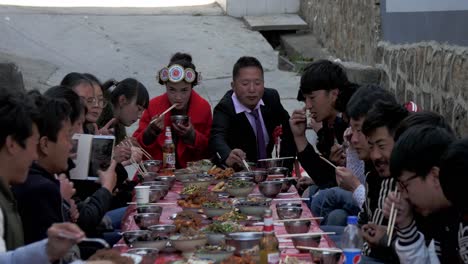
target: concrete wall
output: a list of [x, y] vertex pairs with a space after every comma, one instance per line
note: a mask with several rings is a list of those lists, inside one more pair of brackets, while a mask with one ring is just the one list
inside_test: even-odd
[[[382, 8], [388, 8], [380, 10], [380, 0], [301, 0], [301, 15], [309, 24], [312, 31], [324, 47], [328, 49], [333, 55], [344, 60], [357, 62], [373, 66], [383, 71], [380, 83], [395, 94], [401, 103], [413, 100], [424, 109], [438, 112], [445, 116], [459, 135], [468, 136], [468, 45], [461, 46], [450, 44], [455, 42], [456, 37], [468, 38], [467, 26], [468, 14], [465, 10], [466, 1], [460, 0], [388, 0], [389, 6], [382, 0]], [[456, 12], [463, 13], [463, 21], [450, 19], [440, 20], [433, 27], [440, 28], [439, 32], [453, 32], [449, 34], [425, 35], [424, 38], [413, 40], [407, 38], [403, 43], [386, 41], [381, 37], [389, 24], [387, 9], [396, 14], [414, 14], [418, 12], [423, 12], [425, 17], [412, 17], [424, 20], [418, 22], [430, 24], [431, 20], [441, 16], [452, 15]], [[413, 25], [400, 23], [399, 28], [395, 30], [395, 34], [402, 39], [411, 35], [405, 31]], [[464, 33], [458, 33], [454, 30], [462, 29]], [[402, 22], [397, 19], [393, 23]], [[427, 39], [432, 41], [421, 41]]]
[[380, 9], [378, 0], [301, 0], [301, 8], [300, 13], [304, 20], [310, 25], [310, 29], [319, 40], [330, 52], [344, 60], [350, 60], [371, 65], [374, 61], [375, 53], [380, 33]]
[[217, 0], [217, 1], [227, 14], [234, 17], [253, 16], [274, 14], [297, 13], [299, 12], [300, 0]]

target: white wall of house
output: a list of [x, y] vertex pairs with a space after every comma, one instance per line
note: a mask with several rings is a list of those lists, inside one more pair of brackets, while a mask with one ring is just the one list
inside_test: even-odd
[[229, 15], [234, 17], [253, 16], [276, 14], [298, 13], [300, 6], [300, 0], [216, 0], [225, 11]]

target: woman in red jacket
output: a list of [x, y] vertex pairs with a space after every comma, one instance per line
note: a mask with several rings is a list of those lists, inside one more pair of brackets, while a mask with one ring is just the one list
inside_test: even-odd
[[[165, 135], [164, 130], [166, 126], [171, 126], [173, 139], [176, 146], [176, 168], [185, 168], [187, 162], [200, 160], [206, 158], [208, 154], [208, 142], [212, 121], [212, 116], [210, 104], [192, 89], [199, 83], [199, 76], [193, 63], [190, 55], [181, 53], [176, 53], [171, 59], [168, 66], [158, 72], [159, 83], [166, 86], [166, 93], [154, 98], [150, 101], [148, 109], [144, 112], [139, 124], [139, 128], [135, 131], [134, 136], [147, 152], [152, 155], [154, 159], [162, 160], [162, 147], [164, 143]], [[189, 121], [187, 125], [172, 123], [171, 118], [172, 115], [188, 115]], [[161, 115], [163, 112], [174, 104], [178, 105], [165, 115]]]

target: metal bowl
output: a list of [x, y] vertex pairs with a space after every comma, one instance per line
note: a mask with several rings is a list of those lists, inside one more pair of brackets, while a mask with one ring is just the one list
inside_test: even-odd
[[149, 194], [149, 202], [152, 203], [157, 203], [166, 193], [166, 191], [162, 189], [155, 187], [150, 187]]
[[252, 175], [253, 174], [254, 181], [255, 183], [259, 183], [265, 181], [267, 179], [268, 175], [267, 171], [265, 170], [254, 170], [256, 171], [251, 171]]
[[158, 174], [155, 172], [149, 172], [141, 174], [141, 175], [143, 179], [143, 183], [144, 182], [154, 181], [155, 177], [157, 177]]
[[167, 237], [159, 237], [157, 238], [151, 238], [150, 240], [146, 241], [135, 241], [133, 244], [133, 248], [145, 248], [156, 249], [160, 251], [161, 251], [166, 248], [167, 244], [169, 240]]
[[136, 249], [131, 249], [126, 252], [127, 254], [131, 254], [141, 256], [142, 258], [142, 263], [155, 263], [156, 259], [157, 259], [159, 254], [159, 250], [155, 248], [134, 248]]
[[275, 198], [280, 192], [282, 188], [283, 183], [282, 182], [274, 181], [267, 181], [259, 183], [259, 189], [260, 193], [269, 198]]
[[255, 202], [247, 200], [248, 199], [239, 199], [238, 203], [235, 205], [240, 211], [242, 213], [249, 216], [263, 217], [266, 209], [270, 208], [271, 203], [272, 199], [268, 198], [264, 198], [259, 201], [255, 201]]
[[169, 187], [168, 186], [160, 185], [154, 185], [150, 187], [150, 193], [153, 191], [151, 190], [155, 190], [155, 193], [157, 189], [158, 190], [161, 192], [160, 199], [164, 199], [166, 195], [167, 195], [169, 191]]
[[288, 192], [292, 184], [293, 179], [291, 178], [280, 178], [278, 179], [273, 179], [273, 181], [278, 181], [282, 183], [281, 192], [283, 193]]
[[157, 176], [153, 179], [156, 181], [159, 181], [164, 182], [168, 184], [171, 189], [174, 184], [176, 179], [174, 176]]
[[265, 159], [263, 160], [258, 160], [257, 163], [257, 168], [262, 168], [267, 169], [277, 167], [283, 167], [284, 161], [286, 160], [282, 159]]
[[202, 246], [206, 244], [207, 240], [206, 236], [202, 236], [194, 238], [188, 239], [178, 239], [179, 235], [175, 235], [170, 237], [171, 244], [175, 247], [174, 248], [184, 253], [190, 252], [194, 252], [197, 248]]
[[[321, 239], [321, 235], [314, 235], [310, 234], [312, 235], [306, 235], [302, 236], [294, 237], [291, 238], [294, 245], [294, 247], [302, 246], [303, 247], [318, 247]], [[300, 253], [309, 253], [309, 250], [299, 249], [298, 249]]]
[[198, 186], [199, 187], [203, 189], [207, 189], [211, 184], [212, 183], [212, 179], [192, 179], [188, 179], [183, 181], [182, 182], [183, 186], [186, 187], [190, 185]]
[[203, 259], [210, 259], [215, 261], [215, 263], [220, 263], [224, 260], [230, 257], [234, 254], [235, 248], [231, 246], [228, 246], [223, 250], [212, 252], [214, 251], [209, 251], [205, 250], [202, 248], [196, 251], [194, 256]]
[[254, 247], [259, 245], [260, 241], [260, 240], [263, 236], [263, 232], [237, 232], [235, 233], [231, 233], [226, 236], [226, 244], [230, 246], [232, 246], [236, 249], [234, 253], [237, 255], [241, 255], [241, 252], [244, 250], [250, 249]]
[[126, 244], [130, 247], [132, 247], [134, 242], [139, 241], [147, 241], [151, 240], [151, 232], [146, 230], [133, 230], [131, 231], [127, 231], [122, 233], [123, 238]]
[[309, 250], [313, 263], [328, 263], [332, 264], [339, 263], [340, 258], [342, 253], [340, 252], [325, 251], [319, 250]]
[[246, 197], [252, 192], [255, 187], [255, 184], [251, 182], [250, 186], [245, 187], [241, 188], [234, 188], [229, 186], [226, 188], [226, 192], [229, 193], [230, 196], [239, 197]]
[[289, 173], [289, 169], [285, 167], [271, 167], [266, 171], [268, 171], [268, 175], [282, 175], [283, 177], [287, 177]]
[[279, 218], [279, 219], [283, 220], [284, 219], [297, 219], [301, 217], [302, 211], [303, 210], [302, 207], [278, 207], [277, 210], [277, 214]]
[[139, 205], [141, 206], [137, 206], [137, 212], [138, 214], [147, 213], [157, 213], [162, 214], [162, 212], [163, 208], [161, 206], [153, 205]]
[[302, 208], [302, 203], [300, 202], [281, 202], [276, 204], [276, 208], [283, 207], [295, 207]]
[[186, 115], [172, 115], [171, 118], [172, 123], [174, 123], [180, 125], [187, 126], [189, 122], [189, 117]]
[[309, 220], [299, 220], [295, 221], [290, 221], [284, 222], [285, 230], [286, 230], [288, 234], [295, 234], [308, 233], [309, 230], [311, 225], [311, 221]]
[[236, 180], [240, 180], [250, 182], [254, 182], [254, 180], [253, 176], [233, 176], [229, 178], [228, 177], [228, 181]]
[[143, 213], [141, 214], [135, 214], [134, 217], [135, 222], [137, 225], [141, 230], [145, 230], [150, 226], [156, 225], [160, 223], [159, 222], [161, 214], [155, 213]]
[[149, 172], [151, 172], [158, 173], [162, 165], [162, 161], [160, 160], [146, 160], [142, 162], [145, 169]]
[[232, 177], [252, 177], [255, 175], [252, 172], [248, 171], [240, 171], [242, 172], [237, 172], [232, 175]]
[[147, 229], [150, 231], [151, 231], [153, 237], [168, 237], [175, 233], [176, 229], [176, 227], [175, 225], [167, 224], [159, 224], [157, 225], [153, 225], [148, 227]]
[[217, 217], [229, 212], [233, 209], [231, 208], [215, 208], [202, 206], [203, 211], [206, 216], [210, 218]]
[[193, 178], [197, 177], [195, 173], [176, 173], [175, 176], [176, 180], [180, 182]]

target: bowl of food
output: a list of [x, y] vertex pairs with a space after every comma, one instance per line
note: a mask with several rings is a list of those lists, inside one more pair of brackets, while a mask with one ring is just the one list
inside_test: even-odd
[[226, 193], [227, 191], [231, 196], [238, 197], [246, 197], [252, 192], [255, 187], [255, 184], [251, 182], [240, 180], [232, 180], [227, 183]]
[[137, 248], [133, 249], [129, 249], [126, 254], [130, 254], [140, 256], [142, 257], [142, 264], [151, 264], [155, 263], [156, 259], [157, 259], [159, 254], [159, 250], [154, 248]]
[[153, 237], [168, 237], [172, 235], [176, 232], [176, 226], [171, 224], [157, 224], [159, 225], [155, 225], [149, 226], [147, 229], [152, 232], [151, 233]]
[[199, 174], [194, 177], [182, 181], [183, 186], [185, 187], [191, 185], [197, 186], [203, 189], [207, 189], [211, 184], [213, 180], [213, 176], [206, 174]]
[[231, 233], [226, 236], [226, 244], [235, 248], [235, 250], [234, 254], [239, 255], [241, 255], [242, 250], [247, 250], [259, 245], [260, 241], [260, 240], [263, 236], [263, 232], [237, 232], [235, 233]]
[[285, 230], [286, 230], [288, 234], [297, 234], [308, 233], [311, 225], [311, 221], [309, 220], [297, 220], [295, 221], [290, 221], [284, 222]]
[[189, 117], [186, 115], [172, 115], [171, 118], [172, 123], [175, 124], [185, 126], [187, 126], [189, 122]]
[[138, 205], [137, 208], [137, 212], [138, 214], [149, 213], [155, 213], [162, 214], [162, 212], [163, 208], [161, 206], [153, 205]]
[[160, 223], [159, 222], [161, 214], [157, 213], [141, 213], [139, 214], [135, 214], [134, 216], [134, 220], [136, 224], [141, 230], [145, 230], [150, 226], [156, 225]]
[[204, 246], [207, 242], [207, 240], [206, 235], [202, 233], [197, 233], [199, 234], [177, 234], [170, 237], [170, 239], [172, 246], [179, 251], [183, 252], [184, 253], [194, 252], [197, 248]]
[[203, 228], [202, 230], [206, 235], [208, 240], [208, 244], [213, 245], [224, 245], [225, 243], [225, 238], [226, 234], [235, 232], [239, 232], [243, 231], [243, 227], [239, 224], [235, 222], [231, 221], [223, 221], [225, 222], [218, 221], [214, 221], [213, 223]]
[[265, 181], [260, 183], [259, 184], [259, 189], [260, 193], [266, 197], [271, 198], [275, 198], [280, 192], [283, 184], [282, 182], [274, 181]]
[[271, 180], [273, 181], [277, 181], [282, 183], [281, 192], [283, 193], [288, 192], [292, 184], [293, 180], [292, 178], [278, 178], [276, 179]]
[[228, 258], [234, 254], [235, 248], [231, 246], [211, 245], [207, 246], [205, 246], [200, 248], [195, 251], [195, 256], [199, 258], [204, 258], [211, 259], [215, 261], [215, 263], [219, 263]]
[[195, 178], [197, 174], [192, 172], [187, 172], [189, 173], [175, 173], [175, 179], [180, 182], [193, 178]]
[[277, 207], [277, 214], [280, 220], [288, 219], [296, 219], [300, 218], [303, 210], [302, 207], [289, 207], [283, 206], [285, 207]]
[[160, 188], [154, 187], [150, 187], [149, 192], [149, 202], [152, 203], [156, 203], [161, 199], [162, 199], [167, 192], [164, 190]]
[[277, 167], [283, 167], [283, 166], [285, 159], [279, 158], [272, 158], [270, 159], [264, 159], [258, 160], [256, 165], [258, 169], [259, 168], [267, 169]]
[[174, 176], [156, 176], [154, 180], [157, 181], [166, 182], [169, 187], [169, 189], [170, 187], [171, 189], [174, 184], [176, 179]]
[[255, 175], [250, 171], [242, 171], [240, 172], [236, 172], [232, 174], [232, 177], [252, 177]]
[[141, 174], [140, 174], [142, 178], [142, 182], [147, 182], [154, 181], [155, 178], [158, 174], [154, 172], [145, 172]]
[[219, 201], [215, 201], [213, 202], [207, 202], [202, 205], [203, 211], [206, 216], [211, 218], [220, 216], [232, 210], [232, 205], [227, 202]]
[[146, 171], [156, 173], [158, 173], [162, 165], [162, 161], [160, 160], [145, 160], [144, 162], [143, 160], [143, 165], [146, 170]]
[[130, 231], [127, 231], [122, 233], [122, 236], [127, 246], [132, 247], [135, 242], [140, 241], [147, 241], [151, 240], [151, 232], [146, 230], [134, 230]]
[[222, 215], [215, 220], [220, 221], [229, 221], [236, 222], [240, 224], [248, 219], [247, 215], [246, 215], [242, 213], [236, 208], [229, 212]]
[[229, 181], [238, 180], [250, 182], [254, 182], [254, 180], [253, 176], [232, 176], [232, 177], [228, 179], [228, 183]]
[[[298, 246], [303, 247], [318, 247], [321, 239], [321, 235], [314, 234], [310, 234], [310, 235], [299, 236], [293, 237], [291, 238], [294, 246], [295, 247], [297, 248]], [[301, 249], [297, 249], [301, 252], [299, 253], [309, 253], [309, 250]]]
[[244, 214], [249, 216], [262, 217], [264, 216], [265, 210], [270, 208], [270, 205], [272, 200], [270, 198], [256, 197], [250, 197], [248, 198], [240, 198], [238, 201], [235, 205], [235, 207], [239, 209], [240, 212]]
[[253, 174], [253, 178], [255, 183], [259, 183], [265, 181], [267, 178], [268, 174], [266, 170], [255, 170], [250, 172]]
[[153, 236], [148, 239], [149, 240], [143, 241], [135, 241], [133, 244], [133, 248], [145, 248], [156, 249], [160, 251], [161, 251], [166, 248], [167, 245], [169, 241], [169, 238], [167, 237], [163, 237]]

